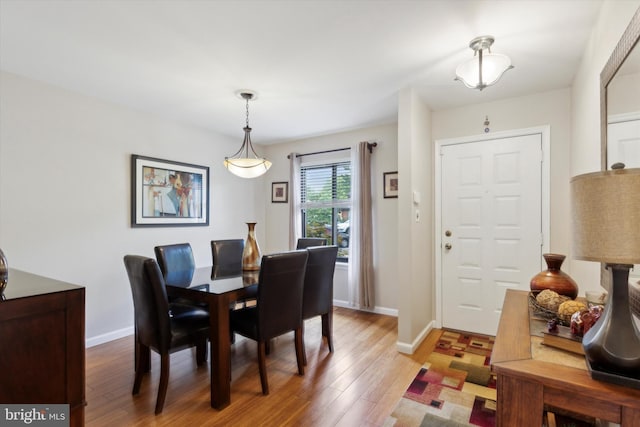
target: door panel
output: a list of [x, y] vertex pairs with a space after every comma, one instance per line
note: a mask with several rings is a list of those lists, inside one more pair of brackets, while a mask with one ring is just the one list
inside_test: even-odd
[[[443, 327], [495, 335], [506, 288], [529, 289], [529, 279], [541, 269], [541, 198], [542, 179], [541, 172], [541, 134], [442, 146], [442, 152], [442, 247], [442, 279]], [[446, 236], [447, 229], [452, 236]]]

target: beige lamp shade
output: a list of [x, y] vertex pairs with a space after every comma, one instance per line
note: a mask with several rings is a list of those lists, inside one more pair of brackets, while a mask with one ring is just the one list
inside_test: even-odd
[[640, 264], [640, 168], [619, 169], [579, 175], [571, 179], [571, 190], [573, 225], [573, 254], [576, 259], [614, 264]]

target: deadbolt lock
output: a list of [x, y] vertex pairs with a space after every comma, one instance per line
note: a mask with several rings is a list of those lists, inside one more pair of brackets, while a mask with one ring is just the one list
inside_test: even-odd
[[453, 233], [449, 230], [446, 230], [445, 232], [445, 236], [450, 237], [452, 234]]

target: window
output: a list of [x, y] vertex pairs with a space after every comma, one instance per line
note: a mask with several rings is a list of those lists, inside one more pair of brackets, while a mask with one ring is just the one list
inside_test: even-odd
[[307, 237], [318, 237], [325, 238], [330, 245], [334, 244], [338, 246], [338, 261], [348, 261], [349, 251], [351, 195], [351, 163], [347, 161], [333, 163], [301, 167], [300, 175], [301, 181], [301, 196], [302, 236]]

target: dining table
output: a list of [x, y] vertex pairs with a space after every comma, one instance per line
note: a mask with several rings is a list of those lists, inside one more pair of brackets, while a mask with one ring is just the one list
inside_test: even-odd
[[231, 400], [231, 362], [230, 358], [231, 346], [230, 317], [230, 307], [237, 301], [244, 300], [256, 297], [259, 278], [259, 271], [243, 271], [241, 265], [216, 265], [196, 268], [190, 284], [182, 286], [172, 285], [166, 286], [168, 296], [186, 298], [193, 301], [207, 304], [210, 316], [210, 391], [211, 407], [220, 410], [229, 405]]

